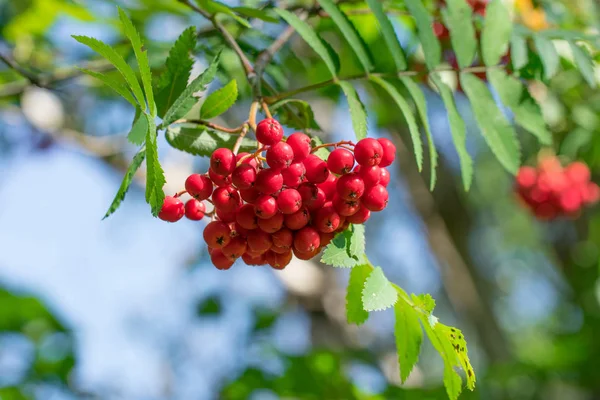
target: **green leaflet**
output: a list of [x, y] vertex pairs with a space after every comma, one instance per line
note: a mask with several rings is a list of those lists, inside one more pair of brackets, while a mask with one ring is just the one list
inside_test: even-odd
[[297, 31], [297, 32], [307, 43], [323, 60], [333, 77], [337, 76], [338, 68], [330, 51], [314, 30], [305, 22], [289, 11], [281, 9], [274, 9], [278, 14], [282, 18]]
[[465, 191], [469, 190], [473, 177], [473, 161], [467, 150], [466, 143], [466, 126], [457, 109], [452, 91], [440, 78], [437, 73], [429, 75], [439, 91], [448, 114], [448, 119], [453, 142], [458, 155], [461, 169], [461, 175]]
[[461, 84], [471, 104], [474, 114], [483, 136], [491, 150], [503, 166], [510, 172], [514, 174], [517, 172], [520, 162], [520, 145], [517, 139], [515, 130], [506, 119], [496, 104], [486, 85], [480, 79], [469, 73], [461, 73], [460, 78]]
[[594, 64], [589, 53], [586, 48], [582, 47], [578, 45], [572, 41], [568, 41], [573, 54], [574, 60], [581, 73], [584, 78], [592, 88], [596, 87], [597, 83], [594, 68]]
[[481, 38], [481, 51], [485, 65], [490, 66], [498, 64], [501, 58], [505, 53], [507, 45], [511, 37], [512, 27], [512, 22], [508, 11], [504, 5], [502, 0], [493, 0], [487, 7], [485, 20]]
[[367, 136], [367, 116], [365, 108], [352, 84], [346, 81], [339, 81], [338, 84], [342, 89], [347, 99], [349, 107], [353, 127], [357, 140], [361, 140]]
[[197, 98], [193, 96], [194, 93], [205, 90], [207, 86], [215, 77], [218, 67], [220, 56], [220, 51], [211, 62], [208, 68], [191, 82], [173, 103], [166, 113], [163, 119], [163, 126], [166, 126], [181, 118], [187, 114], [197, 101]]
[[125, 61], [122, 56], [117, 53], [113, 48], [102, 42], [94, 38], [83, 36], [78, 36], [74, 35], [73, 38], [79, 42], [89, 47], [93, 50], [101, 55], [114, 65], [117, 70], [122, 74], [133, 93], [138, 103], [141, 107], [145, 107], [146, 102], [145, 101], [143, 92], [135, 74], [133, 70]]
[[544, 37], [540, 35], [534, 35], [534, 42], [537, 49], [543, 65], [544, 69], [545, 79], [550, 79], [557, 73], [560, 62], [559, 56], [551, 40]]
[[436, 330], [448, 337], [450, 343], [462, 368], [465, 372], [467, 379], [467, 386], [470, 390], [474, 390], [476, 381], [476, 378], [468, 356], [468, 352], [466, 342], [461, 330], [438, 323], [435, 327]]
[[447, 0], [447, 9], [442, 10], [444, 21], [450, 32], [450, 37], [453, 49], [456, 55], [459, 67], [463, 69], [472, 65], [477, 49], [477, 42], [472, 21], [472, 9], [465, 0]]
[[362, 292], [367, 278], [372, 270], [371, 266], [368, 264], [359, 264], [352, 268], [350, 275], [346, 297], [346, 308], [347, 322], [359, 325], [363, 324], [368, 319], [369, 313], [364, 310], [362, 299]]
[[156, 105], [154, 99], [152, 84], [152, 76], [148, 60], [147, 51], [143, 51], [143, 44], [137, 31], [132, 22], [120, 7], [118, 9], [120, 19], [126, 35], [129, 39], [132, 45], [138, 64], [149, 110], [152, 117], [157, 115]]
[[144, 113], [137, 109], [136, 112], [136, 116], [132, 128], [129, 133], [127, 137], [131, 143], [139, 145], [143, 144], [146, 138], [146, 134], [149, 128], [148, 123], [148, 119]]
[[498, 93], [503, 104], [511, 109], [514, 115], [515, 122], [531, 133], [535, 135], [541, 143], [548, 145], [552, 144], [552, 136], [547, 128], [539, 106], [530, 95], [526, 88], [520, 80], [511, 75], [507, 75], [503, 70], [493, 69], [487, 72], [487, 76], [492, 85]]
[[331, 17], [336, 26], [338, 27], [358, 58], [363, 67], [367, 71], [373, 70], [373, 65], [369, 55], [366, 50], [365, 45], [355, 28], [346, 16], [335, 4], [332, 0], [317, 0], [321, 6]]
[[166, 61], [166, 69], [160, 76], [156, 85], [156, 101], [159, 116], [163, 117], [168, 109], [169, 109], [177, 98], [186, 88], [194, 62], [191, 55], [196, 45], [196, 35], [194, 27], [190, 27], [181, 34], [169, 52], [169, 55]]
[[200, 118], [206, 119], [210, 119], [220, 115], [229, 109], [236, 101], [238, 94], [237, 84], [236, 80], [232, 80], [222, 88], [210, 94], [202, 105], [200, 112]]
[[[153, 216], [157, 216], [164, 202], [164, 194], [163, 187], [166, 182], [163, 170], [160, 164], [158, 156], [156, 125], [150, 119], [148, 122], [149, 127], [146, 138], [146, 164], [147, 168], [146, 187], [146, 200], [151, 207]], [[149, 118], [147, 114], [143, 114]]]
[[399, 42], [391, 22], [385, 13], [382, 4], [380, 0], [367, 0], [369, 7], [373, 12], [376, 18], [384, 39], [396, 65], [396, 70], [406, 70], [407, 65], [404, 52]]
[[442, 55], [441, 46], [437, 38], [434, 33], [432, 26], [432, 17], [425, 7], [421, 0], [405, 0], [406, 7], [408, 8], [410, 14], [415, 18], [419, 40], [423, 48], [426, 64], [429, 70], [433, 70], [440, 64]]
[[361, 257], [354, 257], [350, 255], [349, 248], [352, 238], [352, 232], [348, 229], [338, 234], [326, 247], [322, 254], [321, 261], [322, 263], [336, 267], [345, 268], [350, 268], [355, 266], [361, 261]]
[[423, 334], [417, 313], [405, 300], [401, 298], [396, 303], [394, 307], [395, 320], [394, 331], [399, 364], [401, 381], [405, 382], [418, 360], [423, 338]]
[[117, 193], [114, 198], [109, 208], [103, 218], [105, 219], [114, 213], [122, 203], [131, 184], [134, 176], [136, 172], [139, 168], [145, 158], [146, 154], [145, 148], [141, 148], [136, 154], [128, 168]]
[[527, 42], [525, 37], [513, 33], [511, 40], [511, 56], [512, 64], [515, 70], [519, 70], [527, 65], [529, 61], [528, 48]]
[[418, 294], [420, 295], [411, 294], [411, 298], [414, 307], [420, 310], [424, 313], [428, 315], [432, 313], [435, 307], [435, 300], [428, 294]]
[[348, 245], [348, 254], [352, 257], [356, 259], [362, 258], [365, 253], [365, 226], [361, 224], [359, 225], [351, 224], [352, 234], [350, 237], [350, 241]]
[[196, 0], [199, 7], [210, 14], [219, 14], [219, 13], [227, 15], [233, 18], [239, 23], [247, 28], [251, 28], [249, 22], [244, 19], [239, 17], [230, 7], [224, 4], [217, 1], [211, 0]]
[[272, 113], [278, 113], [279, 121], [284, 125], [288, 126], [291, 128], [304, 130], [311, 129], [315, 129], [320, 130], [320, 129], [314, 117], [313, 111], [309, 103], [303, 100], [295, 99], [283, 99], [273, 104], [270, 108]]
[[120, 79], [108, 76], [108, 75], [94, 71], [82, 68], [76, 68], [80, 71], [88, 75], [98, 79], [108, 86], [120, 95], [131, 104], [135, 107], [139, 107], [139, 105], [134, 98], [131, 93], [129, 89]]
[[409, 105], [399, 92], [396, 87], [381, 78], [372, 76], [370, 79], [384, 89], [393, 99], [400, 109], [408, 125], [411, 136], [415, 157], [419, 171], [422, 171], [423, 157], [423, 147], [419, 130], [415, 117]]
[[265, 22], [276, 23], [278, 22], [278, 19], [273, 16], [268, 12], [266, 10], [254, 8], [246, 7], [233, 7], [232, 10], [236, 13], [244, 16], [250, 18], [256, 18], [265, 21]]
[[[196, 128], [178, 127], [176, 128], [168, 128], [165, 136], [170, 145], [175, 148], [194, 155], [203, 156], [209, 156], [218, 148], [222, 147], [231, 149], [239, 136], [225, 133], [207, 130], [203, 128]], [[258, 143], [252, 139], [244, 138], [239, 151], [254, 151], [257, 147]]]
[[367, 279], [362, 294], [363, 307], [365, 311], [378, 311], [386, 309], [393, 306], [396, 302], [398, 297], [396, 290], [386, 277], [380, 267], [376, 267], [371, 273]]

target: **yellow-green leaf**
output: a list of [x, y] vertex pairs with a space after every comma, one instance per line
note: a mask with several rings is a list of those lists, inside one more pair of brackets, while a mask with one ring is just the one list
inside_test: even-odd
[[200, 110], [200, 117], [204, 119], [210, 119], [220, 115], [229, 109], [236, 101], [238, 94], [237, 84], [236, 80], [232, 80], [222, 88], [212, 93], [207, 97]]

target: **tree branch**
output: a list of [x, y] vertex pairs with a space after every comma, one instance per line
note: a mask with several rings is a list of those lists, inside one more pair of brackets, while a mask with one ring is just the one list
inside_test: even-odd
[[32, 84], [39, 86], [43, 86], [40, 81], [38, 76], [24, 68], [18, 63], [14, 59], [11, 55], [5, 55], [0, 52], [0, 61], [4, 62], [7, 66], [26, 79]]

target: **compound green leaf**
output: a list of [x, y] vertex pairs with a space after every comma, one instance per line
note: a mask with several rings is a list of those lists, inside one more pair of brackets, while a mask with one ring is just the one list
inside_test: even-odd
[[406, 70], [407, 65], [404, 53], [393, 27], [388, 17], [385, 13], [382, 4], [380, 0], [367, 0], [368, 5], [375, 15], [383, 37], [395, 63], [397, 70]]
[[457, 58], [458, 64], [460, 68], [470, 67], [473, 62], [477, 49], [477, 42], [475, 32], [472, 21], [472, 9], [465, 0], [446, 0], [447, 9], [442, 10], [444, 21], [449, 30], [452, 46]]
[[492, 66], [498, 64], [501, 58], [506, 53], [506, 48], [511, 38], [512, 26], [510, 15], [502, 0], [494, 0], [488, 4], [481, 38], [481, 49], [484, 63], [488, 66]]
[[587, 49], [578, 45], [574, 42], [570, 40], [569, 44], [571, 48], [574, 60], [584, 78], [588, 83], [592, 87], [596, 87], [597, 83], [595, 72], [594, 63]]
[[364, 310], [362, 299], [362, 292], [366, 281], [373, 268], [368, 264], [359, 264], [352, 268], [350, 275], [346, 298], [346, 308], [347, 322], [359, 325], [363, 324], [368, 319], [369, 313]]
[[394, 332], [400, 370], [400, 375], [402, 382], [405, 382], [418, 360], [423, 338], [423, 334], [417, 313], [413, 308], [402, 299], [399, 299], [394, 306], [395, 319]]
[[126, 173], [119, 188], [117, 193], [110, 206], [103, 218], [105, 219], [114, 213], [119, 207], [124, 199], [133, 180], [134, 175], [139, 168], [145, 158], [146, 154], [145, 148], [141, 148], [136, 154], [128, 168]]
[[[166, 182], [164, 175], [164, 172], [160, 164], [158, 154], [157, 137], [156, 126], [153, 121], [149, 119], [148, 124], [149, 128], [147, 132], [146, 141], [146, 164], [147, 168], [146, 187], [146, 200], [151, 207], [153, 216], [157, 216], [163, 204], [165, 195], [164, 194], [163, 187]], [[151, 118], [146, 114], [142, 114], [149, 118]]]
[[232, 80], [222, 88], [210, 94], [202, 105], [200, 112], [200, 117], [204, 119], [210, 119], [220, 115], [229, 109], [236, 101], [238, 94], [237, 84], [236, 80]]
[[432, 25], [433, 21], [431, 16], [421, 0], [405, 0], [405, 4], [411, 15], [415, 18], [417, 29], [417, 33], [424, 52], [426, 64], [429, 70], [433, 70], [440, 64], [442, 53], [441, 46], [437, 38], [434, 33]]
[[109, 76], [102, 73], [82, 68], [78, 68], [78, 70], [88, 75], [98, 79], [113, 90], [120, 95], [131, 104], [135, 107], [139, 107], [139, 105], [134, 98], [131, 93], [128, 87], [121, 80], [114, 77]]
[[559, 56], [554, 45], [551, 40], [541, 35], [534, 35], [534, 42], [537, 49], [543, 65], [544, 69], [545, 78], [550, 79], [557, 73], [560, 62]]
[[347, 99], [349, 107], [353, 127], [357, 140], [361, 140], [367, 136], [367, 116], [365, 108], [352, 84], [346, 81], [339, 81], [338, 84], [342, 89]]
[[[210, 156], [217, 148], [232, 148], [239, 136], [204, 129], [181, 127], [175, 128], [168, 128], [165, 136], [168, 142], [172, 147], [191, 154], [201, 156]], [[240, 152], [247, 152], [254, 151], [257, 147], [258, 143], [254, 140], [248, 138], [244, 138], [240, 148]]]
[[386, 277], [380, 267], [376, 267], [371, 273], [367, 279], [362, 294], [362, 299], [365, 312], [366, 311], [378, 311], [386, 309], [393, 306], [397, 301], [398, 296], [396, 290]]

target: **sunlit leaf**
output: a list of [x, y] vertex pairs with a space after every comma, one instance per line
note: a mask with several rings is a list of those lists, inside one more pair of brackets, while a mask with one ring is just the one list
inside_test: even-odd
[[157, 216], [164, 202], [164, 194], [163, 187], [166, 182], [164, 175], [164, 172], [160, 164], [158, 155], [157, 138], [156, 126], [153, 121], [148, 120], [149, 127], [146, 138], [146, 164], [147, 168], [146, 185], [146, 200], [151, 206], [153, 216]]
[[432, 24], [433, 22], [432, 17], [421, 0], [405, 0], [405, 4], [411, 15], [415, 18], [419, 40], [423, 48], [426, 64], [429, 70], [433, 70], [440, 64], [442, 55], [441, 46], [433, 30]]
[[110, 206], [103, 218], [104, 219], [108, 217], [116, 211], [119, 207], [124, 199], [133, 180], [135, 174], [144, 160], [146, 155], [146, 151], [144, 147], [138, 151], [138, 153], [134, 156], [133, 160], [129, 166], [120, 186], [117, 193]]
[[347, 291], [346, 300], [346, 314], [348, 323], [352, 323], [358, 325], [360, 325], [368, 319], [369, 313], [364, 310], [362, 299], [362, 292], [367, 278], [371, 272], [372, 268], [369, 264], [359, 264], [352, 268], [350, 275]]
[[569, 43], [573, 54], [574, 60], [582, 75], [591, 87], [597, 87], [597, 81], [595, 71], [594, 63], [587, 49], [583, 47], [578, 45], [575, 42], [571, 41]]
[[134, 144], [140, 145], [144, 143], [149, 128], [148, 123], [148, 119], [144, 113], [140, 112], [138, 109], [134, 123], [127, 137], [130, 142]]
[[464, 0], [447, 0], [446, 3], [447, 8], [442, 11], [445, 23], [449, 30], [453, 49], [456, 55], [457, 61], [460, 68], [465, 68], [470, 66], [473, 62], [477, 49], [477, 42], [475, 32], [472, 21], [472, 7]]
[[392, 284], [388, 280], [380, 267], [376, 267], [371, 273], [367, 279], [362, 294], [362, 299], [365, 312], [366, 311], [378, 311], [386, 309], [393, 306], [396, 302], [398, 296], [396, 291]]
[[400, 375], [402, 382], [405, 382], [418, 360], [423, 338], [423, 334], [417, 313], [413, 308], [402, 299], [399, 299], [394, 306], [395, 321], [394, 328], [395, 339], [398, 356], [398, 361], [400, 369]]
[[506, 49], [511, 37], [512, 27], [512, 22], [509, 13], [502, 0], [494, 0], [487, 5], [486, 11], [486, 15], [482, 32], [481, 41], [481, 48], [483, 60], [486, 66], [490, 66], [498, 64], [500, 60], [505, 53]]
[[407, 67], [405, 56], [393, 26], [387, 15], [385, 14], [381, 0], [366, 0], [369, 6], [377, 20], [379, 26], [384, 39], [395, 63], [397, 70], [405, 70]]
[[541, 35], [534, 35], [534, 42], [537, 49], [543, 65], [544, 69], [545, 78], [550, 79], [557, 73], [560, 63], [560, 59], [556, 49], [552, 41], [548, 39]]
[[349, 107], [353, 127], [357, 140], [361, 140], [367, 136], [367, 116], [365, 108], [352, 84], [346, 81], [339, 81], [338, 84], [342, 89], [347, 99]]
[[[209, 156], [218, 148], [227, 148], [232, 149], [239, 136], [225, 133], [207, 130], [203, 128], [198, 128], [178, 127], [168, 129], [165, 136], [171, 146], [178, 149], [191, 154], [201, 156]], [[258, 143], [254, 140], [248, 138], [244, 138], [241, 144], [240, 151], [245, 152], [256, 150]]]
[[220, 115], [229, 109], [236, 101], [238, 95], [237, 82], [232, 80], [222, 88], [210, 94], [202, 105], [200, 112], [200, 117], [204, 119], [210, 119]]
[[513, 66], [515, 70], [519, 70], [524, 67], [528, 64], [529, 60], [528, 48], [526, 38], [520, 35], [513, 34], [511, 40], [511, 61]]
[[131, 93], [128, 87], [124, 83], [121, 79], [118, 79], [99, 72], [94, 71], [82, 68], [77, 68], [82, 72], [88, 75], [98, 79], [113, 90], [120, 95], [131, 104], [135, 107], [139, 107], [139, 105], [134, 98]]

